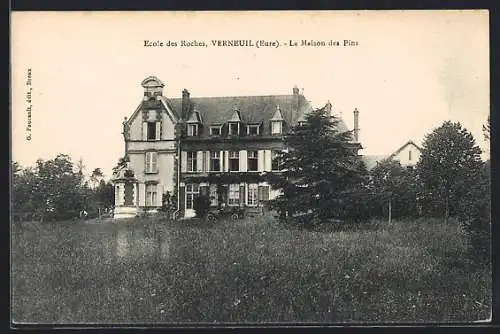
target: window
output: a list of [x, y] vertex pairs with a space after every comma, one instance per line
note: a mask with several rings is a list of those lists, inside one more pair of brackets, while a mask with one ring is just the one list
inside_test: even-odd
[[156, 140], [156, 122], [147, 122], [147, 139], [150, 140]]
[[198, 134], [198, 124], [188, 124], [188, 136], [197, 136]]
[[258, 169], [258, 158], [257, 151], [248, 151], [247, 168], [248, 171], [257, 171]]
[[146, 207], [151, 207], [156, 205], [157, 195], [157, 185], [155, 184], [146, 184]]
[[210, 136], [214, 136], [214, 137], [222, 135], [221, 134], [221, 126], [211, 126], [210, 129]]
[[126, 183], [124, 186], [124, 205], [126, 206], [130, 206], [134, 205], [134, 184], [130, 183]]
[[281, 134], [282, 132], [282, 122], [280, 121], [274, 121], [273, 123], [272, 121], [272, 126], [271, 133], [274, 134]]
[[413, 160], [412, 159], [412, 152], [410, 149], [408, 152], [409, 161]]
[[157, 173], [157, 152], [146, 152], [146, 173]]
[[234, 123], [229, 123], [229, 135], [239, 135], [239, 123], [237, 122], [232, 122]]
[[239, 184], [230, 184], [229, 186], [228, 201], [228, 205], [239, 205], [240, 197], [240, 188]]
[[248, 206], [257, 206], [258, 202], [258, 185], [256, 184], [248, 184], [248, 189], [247, 196]]
[[211, 151], [210, 154], [210, 171], [219, 171], [221, 170], [220, 157], [220, 152], [218, 151]]
[[269, 199], [269, 186], [265, 185], [266, 186], [259, 186], [259, 199], [261, 202], [264, 201], [268, 201]]
[[279, 171], [279, 151], [271, 151], [271, 155], [272, 163], [271, 170], [274, 171]]
[[187, 152], [187, 171], [190, 172], [196, 172], [197, 170], [197, 152]]
[[199, 185], [195, 184], [187, 184], [186, 187], [186, 209], [193, 209], [193, 204], [195, 196], [197, 196], [199, 193]]
[[252, 136], [253, 135], [258, 135], [259, 133], [259, 125], [248, 125], [247, 127], [247, 131], [248, 135]]
[[229, 155], [229, 171], [239, 171], [239, 152], [237, 151], [231, 151]]
[[[157, 122], [158, 120], [158, 114], [156, 110], [148, 110], [146, 116], [147, 116], [146, 121], [149, 122]], [[151, 96], [151, 93], [150, 94]]]
[[209, 187], [210, 205], [211, 206], [217, 206], [218, 204], [218, 200], [217, 185], [213, 184]]

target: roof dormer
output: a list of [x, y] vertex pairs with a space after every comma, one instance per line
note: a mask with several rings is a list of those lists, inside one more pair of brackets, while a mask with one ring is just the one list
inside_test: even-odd
[[270, 119], [271, 129], [271, 134], [274, 135], [278, 135], [282, 134], [283, 130], [283, 127], [284, 119], [279, 105], [276, 106], [276, 110], [273, 115], [274, 116]]
[[199, 135], [200, 125], [202, 124], [202, 120], [201, 116], [199, 112], [195, 110], [190, 116], [186, 122], [187, 124], [187, 135], [190, 137], [195, 137]]
[[307, 121], [306, 118], [306, 114], [304, 113], [302, 114], [301, 114], [297, 121], [297, 125], [299, 126], [303, 126], [305, 125]]
[[154, 76], [149, 76], [141, 82], [141, 85], [144, 89], [144, 99], [146, 100], [150, 98], [158, 96], [162, 96], [163, 92], [164, 85], [163, 82], [156, 77]]
[[231, 118], [227, 121], [228, 125], [228, 135], [233, 136], [239, 136], [240, 134], [240, 127], [241, 119], [239, 109], [235, 107], [232, 114]]

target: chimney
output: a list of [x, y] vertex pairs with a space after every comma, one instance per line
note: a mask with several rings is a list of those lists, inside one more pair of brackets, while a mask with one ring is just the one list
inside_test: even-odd
[[356, 107], [353, 112], [354, 114], [354, 127], [353, 131], [354, 139], [355, 142], [359, 142], [359, 112]]
[[186, 121], [189, 115], [190, 107], [190, 94], [187, 89], [184, 89], [182, 92], [182, 102], [181, 119], [185, 121]]

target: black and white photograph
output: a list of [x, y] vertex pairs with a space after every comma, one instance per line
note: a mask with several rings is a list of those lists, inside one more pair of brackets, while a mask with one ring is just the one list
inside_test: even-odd
[[186, 11], [156, 12], [85, 11], [55, 12], [15, 11], [11, 13], [10, 318], [12, 325], [223, 326], [227, 325], [458, 324], [490, 323], [492, 315], [489, 20], [488, 10], [368, 10], [360, 11]]

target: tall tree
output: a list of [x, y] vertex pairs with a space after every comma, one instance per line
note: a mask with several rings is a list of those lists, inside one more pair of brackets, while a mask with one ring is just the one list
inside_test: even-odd
[[81, 156], [80, 159], [79, 159], [74, 167], [76, 170], [76, 172], [81, 181], [82, 186], [85, 182], [85, 171], [86, 167], [84, 164], [83, 159]]
[[[417, 214], [417, 199], [419, 187], [419, 182], [414, 168], [405, 168], [397, 161], [391, 159], [382, 161], [370, 171], [370, 176], [372, 189], [375, 196], [375, 202], [373, 214], [379, 216], [389, 214], [394, 218], [399, 218], [407, 216], [412, 216]], [[390, 209], [390, 213], [386, 212]]]
[[104, 180], [100, 180], [99, 185], [96, 190], [96, 196], [98, 201], [100, 205], [101, 206], [108, 209], [113, 207], [114, 203], [114, 186], [109, 182], [105, 182]]
[[273, 189], [278, 189], [282, 192], [275, 200], [271, 201], [271, 205], [278, 210], [282, 217], [300, 212], [311, 212], [314, 220], [321, 220], [326, 218], [342, 216], [345, 212], [346, 205], [350, 196], [357, 192], [366, 174], [366, 169], [351, 142], [352, 135], [350, 131], [340, 132], [338, 126], [340, 119], [331, 115], [329, 108], [325, 106], [308, 114], [305, 122], [294, 127], [284, 139], [286, 150], [279, 153], [275, 160], [282, 172], [270, 180]]
[[99, 168], [95, 168], [92, 172], [90, 178], [90, 180], [92, 184], [92, 188], [95, 189], [97, 188], [101, 180], [103, 179], [104, 175], [101, 169]]
[[428, 202], [427, 210], [439, 212], [445, 217], [458, 214], [460, 201], [469, 196], [469, 188], [476, 183], [482, 164], [480, 156], [481, 150], [476, 144], [473, 135], [458, 123], [447, 121], [425, 137], [422, 149], [421, 157], [417, 165], [417, 170], [424, 187], [424, 192]]
[[73, 164], [70, 157], [60, 153], [56, 158], [49, 161], [37, 160], [37, 172], [39, 180], [38, 188], [38, 192], [42, 198], [41, 202], [45, 212], [52, 212], [57, 216], [70, 214], [80, 209], [83, 204], [81, 180], [81, 175], [78, 171], [75, 173]]
[[30, 167], [22, 168], [18, 163], [14, 162], [12, 166], [11, 196], [12, 209], [15, 214], [28, 213], [33, 213], [41, 210], [41, 198], [38, 194], [37, 189], [39, 182], [36, 170]]

